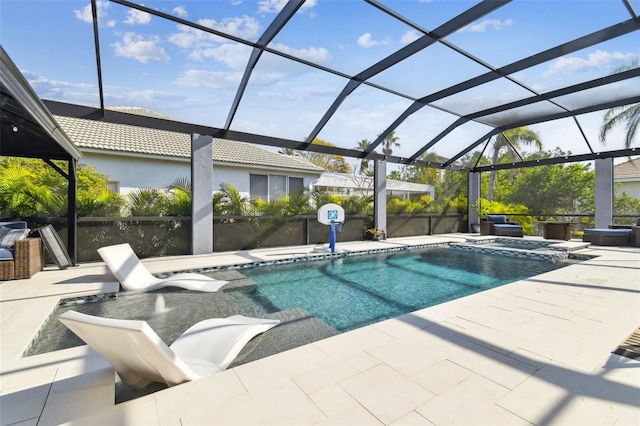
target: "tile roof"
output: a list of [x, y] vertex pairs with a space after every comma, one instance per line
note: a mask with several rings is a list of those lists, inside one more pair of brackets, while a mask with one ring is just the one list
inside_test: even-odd
[[[54, 116], [57, 121], [70, 138], [81, 150], [89, 148], [115, 152], [132, 153], [188, 158], [191, 156], [191, 136], [187, 134], [91, 120], [61, 116]], [[219, 162], [319, 172], [324, 170], [301, 157], [286, 155], [267, 150], [251, 144], [225, 139], [214, 138], [213, 145], [213, 162]], [[173, 118], [142, 108], [132, 107], [111, 107], [110, 110], [172, 120]]]
[[614, 166], [614, 179], [625, 179], [640, 178], [640, 158], [637, 158]]

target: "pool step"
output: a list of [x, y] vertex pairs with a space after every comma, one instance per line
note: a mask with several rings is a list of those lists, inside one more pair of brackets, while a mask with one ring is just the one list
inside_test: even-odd
[[296, 308], [264, 315], [261, 317], [281, 320], [281, 324], [258, 336], [248, 343], [229, 367], [236, 366], [278, 353], [319, 340], [339, 334], [340, 332], [301, 308]]
[[258, 284], [237, 270], [224, 270], [220, 271], [216, 271], [208, 272], [205, 274], [215, 279], [228, 281], [230, 282], [220, 289], [225, 292], [233, 291], [237, 290], [254, 291], [257, 285]]

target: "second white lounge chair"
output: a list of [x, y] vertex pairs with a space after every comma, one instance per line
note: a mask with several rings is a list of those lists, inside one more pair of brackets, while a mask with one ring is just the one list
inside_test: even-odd
[[217, 280], [202, 274], [194, 273], [180, 273], [163, 279], [157, 278], [150, 273], [143, 264], [128, 243], [99, 248], [97, 252], [106, 264], [109, 269], [125, 290], [150, 291], [165, 287], [179, 287], [185, 289], [206, 292], [216, 292], [229, 281]]
[[115, 319], [93, 316], [69, 310], [58, 317], [60, 321], [91, 347], [106, 358], [120, 377], [122, 382], [137, 389], [141, 389], [153, 382], [165, 383], [172, 386], [212, 374], [226, 369], [250, 340], [257, 335], [279, 324], [279, 320], [262, 319], [236, 315], [225, 318], [216, 318], [202, 321], [189, 328], [168, 347], [145, 321]]

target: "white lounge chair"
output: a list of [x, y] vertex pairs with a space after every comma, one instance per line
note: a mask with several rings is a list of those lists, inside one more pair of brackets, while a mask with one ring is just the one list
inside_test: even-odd
[[141, 389], [153, 382], [165, 383], [172, 386], [209, 375], [226, 369], [248, 342], [254, 337], [279, 324], [279, 320], [260, 319], [236, 315], [225, 318], [216, 318], [202, 321], [189, 328], [171, 345], [167, 346], [145, 321], [113, 319], [93, 316], [69, 310], [58, 317], [60, 321], [89, 345], [93, 349], [102, 355], [109, 361], [124, 383], [137, 389]]
[[194, 273], [180, 273], [163, 279], [157, 278], [150, 273], [142, 263], [128, 243], [99, 248], [97, 252], [125, 290], [150, 291], [165, 287], [178, 287], [190, 290], [206, 292], [216, 292], [229, 281], [217, 280], [202, 274]]

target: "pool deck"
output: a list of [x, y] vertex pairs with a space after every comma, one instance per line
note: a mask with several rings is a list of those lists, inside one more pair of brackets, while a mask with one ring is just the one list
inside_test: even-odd
[[[640, 248], [583, 246], [579, 242], [565, 242], [576, 253], [598, 257], [537, 276], [335, 336], [230, 369], [214, 375], [114, 405], [114, 373], [105, 360], [85, 346], [24, 358], [20, 355], [60, 299], [116, 291], [119, 287], [102, 263], [83, 264], [63, 271], [50, 266], [30, 279], [0, 282], [0, 423], [27, 425], [77, 424], [82, 425], [378, 425], [507, 424], [640, 425], [640, 362], [610, 353], [640, 326]], [[313, 245], [190, 256], [147, 259], [143, 262], [153, 273], [272, 260], [312, 255]], [[443, 235], [390, 239], [385, 241], [337, 243], [338, 249], [354, 251], [461, 240], [464, 234]]]

